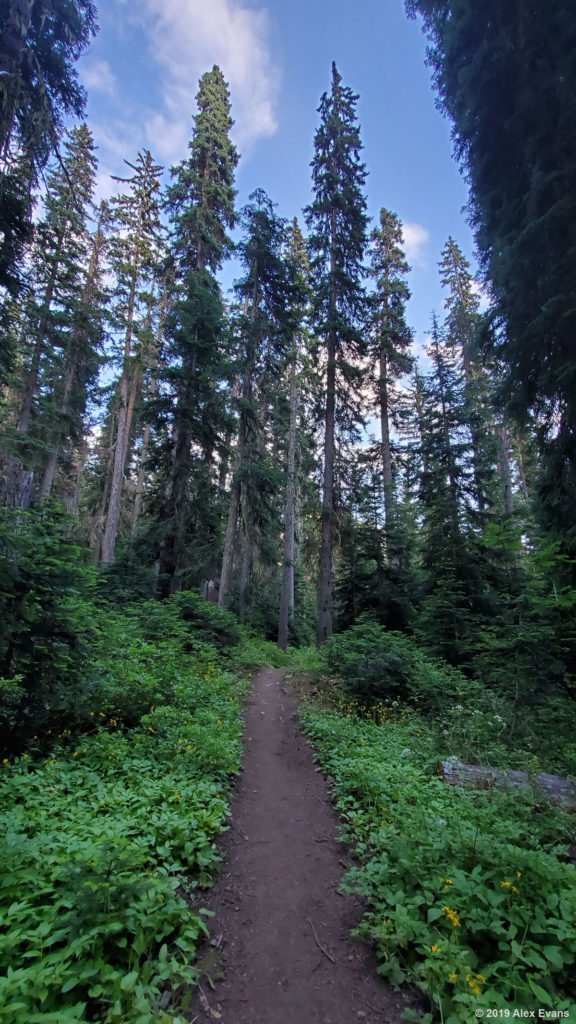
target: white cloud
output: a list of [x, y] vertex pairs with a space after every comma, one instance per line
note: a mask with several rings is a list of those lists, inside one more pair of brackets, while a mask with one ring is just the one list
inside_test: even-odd
[[195, 107], [194, 100], [200, 76], [215, 64], [219, 65], [230, 87], [233, 116], [235, 120], [234, 139], [241, 151], [248, 149], [257, 139], [273, 135], [277, 127], [275, 108], [279, 85], [279, 71], [274, 67], [268, 45], [268, 16], [266, 10], [244, 7], [235, 0], [143, 0], [135, 15], [149, 40], [150, 55], [160, 69], [163, 110], [153, 113], [144, 121], [149, 146], [158, 157], [169, 162], [183, 158]]
[[81, 73], [82, 80], [85, 86], [90, 90], [96, 90], [110, 96], [114, 95], [116, 88], [116, 79], [108, 63], [103, 60], [98, 60], [87, 66], [82, 66]]
[[478, 296], [480, 304], [480, 311], [484, 312], [492, 305], [492, 300], [488, 289], [484, 284], [476, 279], [474, 279], [471, 286], [472, 292]]
[[420, 224], [412, 222], [403, 222], [402, 227], [404, 250], [408, 261], [412, 267], [416, 267], [425, 268], [428, 264], [425, 250], [430, 237], [429, 231]]

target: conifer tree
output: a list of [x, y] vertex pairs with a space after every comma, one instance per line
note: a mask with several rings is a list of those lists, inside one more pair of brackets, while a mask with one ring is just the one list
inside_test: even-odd
[[371, 253], [370, 275], [376, 281], [372, 300], [373, 310], [370, 343], [371, 355], [376, 364], [375, 381], [380, 420], [381, 436], [380, 442], [384, 503], [384, 517], [389, 560], [397, 561], [397, 554], [394, 550], [394, 535], [395, 501], [391, 433], [391, 419], [396, 402], [393, 390], [394, 382], [411, 368], [410, 352], [411, 334], [405, 319], [405, 306], [410, 294], [405, 278], [410, 269], [402, 247], [402, 227], [397, 215], [383, 208], [380, 212], [380, 224], [371, 233], [372, 248]]
[[74, 447], [81, 441], [84, 415], [90, 386], [94, 380], [102, 359], [100, 351], [104, 333], [103, 320], [106, 297], [103, 285], [104, 262], [109, 214], [108, 204], [102, 201], [81, 295], [74, 307], [70, 308], [70, 327], [61, 359], [53, 374], [50, 394], [43, 404], [44, 416], [39, 423], [44, 439], [50, 443], [38, 496], [44, 498], [50, 495], [58, 462], [63, 444]]
[[190, 509], [190, 482], [195, 466], [200, 469], [192, 447], [198, 445], [203, 455], [199, 493], [206, 497], [206, 489], [212, 488], [211, 464], [221, 415], [216, 407], [214, 385], [222, 371], [224, 336], [224, 316], [221, 294], [214, 275], [233, 247], [227, 232], [236, 223], [234, 175], [239, 156], [229, 136], [233, 123], [230, 113], [229, 89], [220, 69], [215, 66], [201, 78], [196, 99], [198, 107], [188, 156], [174, 171], [166, 203], [172, 223], [171, 258], [175, 283], [175, 298], [167, 320], [167, 329], [176, 366], [172, 373], [176, 396], [173, 430], [174, 447], [167, 499], [162, 510], [163, 536], [160, 555], [161, 592], [167, 594], [179, 589], [194, 522]]
[[289, 410], [288, 443], [286, 458], [286, 483], [283, 522], [284, 543], [278, 633], [278, 645], [285, 650], [288, 644], [289, 632], [294, 616], [295, 594], [295, 530], [297, 482], [296, 475], [297, 435], [300, 401], [299, 373], [300, 369], [302, 340], [304, 329], [305, 303], [310, 294], [307, 280], [309, 269], [308, 254], [305, 240], [295, 217], [288, 236], [287, 256], [295, 268], [296, 306], [293, 312], [295, 324], [289, 356]]
[[115, 292], [112, 313], [112, 323], [122, 340], [121, 373], [117, 388], [118, 398], [118, 412], [110, 486], [101, 546], [101, 561], [105, 564], [113, 562], [121, 509], [121, 499], [130, 442], [133, 413], [140, 393], [141, 375], [139, 344], [139, 332], [144, 329], [148, 295], [162, 255], [162, 233], [159, 216], [159, 179], [162, 168], [154, 163], [148, 150], [138, 155], [136, 164], [126, 163], [133, 173], [130, 178], [117, 180], [128, 186], [128, 191], [111, 200], [113, 232], [110, 243], [110, 260], [115, 279]]
[[366, 177], [365, 167], [360, 158], [362, 146], [355, 111], [357, 98], [348, 87], [343, 86], [340, 74], [333, 63], [331, 92], [323, 95], [319, 109], [320, 124], [315, 137], [315, 154], [312, 163], [314, 200], [305, 212], [310, 233], [311, 279], [314, 298], [313, 313], [316, 332], [324, 340], [326, 364], [325, 421], [321, 546], [319, 564], [318, 605], [318, 641], [322, 644], [330, 637], [332, 630], [332, 577], [335, 536], [335, 503], [334, 499], [336, 434], [338, 420], [343, 430], [358, 421], [349, 387], [359, 377], [352, 361], [363, 347], [360, 325], [367, 309], [362, 284], [367, 225], [366, 202], [363, 190]]
[[256, 190], [243, 212], [245, 236], [238, 248], [245, 273], [235, 286], [242, 311], [238, 319], [240, 380], [238, 404], [238, 434], [219, 589], [219, 603], [226, 607], [229, 597], [237, 538], [240, 542], [238, 591], [240, 611], [245, 614], [254, 560], [273, 508], [278, 482], [278, 469], [272, 463], [266, 437], [273, 425], [275, 393], [286, 363], [293, 337], [294, 282], [291, 270], [284, 257], [286, 225], [277, 215], [273, 204], [263, 190]]
[[545, 4], [515, 0], [502, 5], [500, 0], [407, 0], [408, 12], [422, 15], [430, 43], [429, 56], [441, 107], [452, 120], [455, 150], [470, 183], [470, 213], [483, 268], [491, 287], [499, 329], [494, 332], [494, 347], [506, 373], [502, 390], [512, 412], [524, 421], [534, 414], [538, 420], [544, 474], [539, 489], [542, 522], [564, 543], [566, 552], [576, 553], [576, 361], [574, 354], [576, 307], [573, 299], [576, 274], [576, 134], [573, 128], [576, 117], [576, 22], [570, 0], [553, 0]]
[[63, 347], [63, 340], [70, 331], [73, 314], [81, 298], [90, 246], [89, 219], [91, 215], [96, 166], [96, 160], [92, 135], [87, 126], [83, 124], [72, 130], [66, 143], [63, 161], [49, 177], [45, 201], [45, 217], [38, 226], [32, 255], [33, 279], [31, 298], [27, 311], [27, 332], [30, 348], [30, 354], [24, 374], [22, 396], [17, 418], [17, 431], [23, 435], [28, 432], [35, 398], [37, 394], [43, 357], [53, 360], [56, 350]]
[[75, 64], [97, 31], [95, 5], [89, 0], [7, 0], [0, 8], [0, 288], [18, 289], [20, 281], [18, 262], [23, 245], [29, 236], [32, 205], [31, 193], [40, 172], [59, 144], [65, 116], [82, 117], [85, 105], [85, 92], [79, 83]]

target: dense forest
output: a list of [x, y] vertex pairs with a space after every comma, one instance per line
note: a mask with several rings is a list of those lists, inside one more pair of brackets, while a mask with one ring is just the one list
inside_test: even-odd
[[[567, 0], [475, 4], [470, 0], [407, 0], [407, 15], [422, 20], [438, 104], [452, 125], [455, 154], [467, 179], [480, 271], [475, 271], [452, 236], [437, 257], [445, 305], [432, 314], [426, 351], [417, 357], [407, 313], [409, 271], [400, 219], [382, 195], [379, 220], [369, 222], [358, 98], [334, 64], [318, 109], [309, 205], [285, 221], [263, 188], [238, 209], [230, 91], [218, 65], [200, 77], [187, 153], [168, 171], [147, 150], [128, 155], [112, 199], [94, 205], [98, 159], [76, 66], [98, 28], [91, 0], [7, 0], [0, 10], [0, 606], [0, 729], [9, 815], [3, 843], [14, 923], [0, 960], [15, 964], [39, 923], [26, 915], [48, 905], [53, 962], [6, 982], [6, 1021], [174, 1021], [156, 1002], [171, 977], [175, 990], [195, 978], [185, 959], [204, 927], [199, 917], [190, 923], [172, 877], [207, 875], [217, 858], [212, 839], [223, 826], [230, 777], [238, 766], [243, 671], [266, 660], [344, 677], [342, 699], [326, 712], [307, 709], [303, 719], [324, 764], [340, 781], [345, 815], [356, 792], [335, 756], [336, 743], [377, 748], [384, 725], [408, 730], [431, 763], [440, 753], [495, 766], [576, 776], [576, 378], [574, 285], [576, 266], [576, 23]], [[527, 945], [528, 919], [513, 915], [492, 931], [478, 916], [464, 992], [477, 1000], [488, 976], [496, 993], [514, 991], [518, 1006], [571, 1007], [570, 967], [576, 950], [576, 895], [567, 815], [544, 808], [529, 830], [530, 810], [504, 796], [490, 812], [509, 821], [496, 857], [524, 841], [521, 875], [532, 869], [530, 906], [549, 898], [542, 914], [565, 919], [557, 940], [541, 924]], [[411, 976], [431, 998], [430, 1020], [463, 1021], [473, 1004], [441, 993], [460, 966], [438, 981], [436, 947], [414, 930], [407, 939], [389, 906], [390, 946], [381, 921], [368, 925], [395, 984]], [[21, 889], [38, 869], [53, 807], [41, 775], [50, 769], [66, 822], [74, 816], [74, 760], [84, 757], [86, 790], [77, 848], [53, 834], [49, 883], [25, 908]], [[137, 955], [126, 968], [104, 921], [122, 899], [106, 889], [116, 841], [120, 875], [133, 907], [166, 901], [132, 930]], [[123, 823], [91, 833], [89, 803], [104, 807], [115, 784], [108, 762], [135, 794]], [[500, 934], [527, 952], [482, 974], [477, 953]], [[140, 814], [143, 832], [163, 804], [153, 860], [130, 837], [127, 821]], [[377, 906], [386, 887], [368, 858], [359, 883]], [[89, 960], [83, 961], [81, 916], [102, 922]], [[201, 826], [187, 838], [181, 802], [186, 787]], [[219, 275], [232, 255], [240, 268], [233, 292], [225, 293]], [[66, 884], [83, 894], [76, 917], [64, 908]], [[467, 827], [476, 833], [489, 819], [489, 808], [477, 805]], [[152, 970], [149, 949], [177, 939]], [[75, 935], [76, 947], [58, 945], [60, 927]], [[182, 776], [172, 753], [176, 741], [188, 768]], [[428, 865], [438, 862], [439, 836], [427, 850]], [[390, 854], [389, 879], [407, 872]], [[369, 824], [350, 818], [357, 837]], [[554, 884], [567, 893], [560, 910]], [[161, 834], [176, 845], [163, 854]], [[490, 303], [481, 306], [478, 279]]]

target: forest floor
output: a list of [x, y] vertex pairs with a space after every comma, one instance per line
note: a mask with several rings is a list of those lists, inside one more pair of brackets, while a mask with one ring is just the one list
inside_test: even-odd
[[222, 1024], [381, 1024], [399, 1024], [404, 1003], [376, 974], [376, 961], [369, 948], [350, 937], [350, 929], [361, 919], [361, 903], [338, 890], [349, 859], [336, 837], [338, 827], [326, 781], [313, 761], [312, 749], [299, 728], [296, 713], [297, 700], [285, 678], [285, 670], [264, 669], [257, 674], [246, 710], [244, 760], [232, 804], [232, 825], [223, 840], [224, 861], [221, 874], [205, 904], [215, 913], [209, 922], [211, 937], [199, 964], [203, 973], [191, 1020], [221, 1019]]

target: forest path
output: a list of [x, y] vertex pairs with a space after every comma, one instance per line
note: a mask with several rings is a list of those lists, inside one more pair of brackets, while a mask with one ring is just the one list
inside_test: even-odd
[[227, 1024], [399, 1024], [403, 1003], [377, 976], [375, 959], [367, 948], [350, 937], [350, 929], [362, 915], [358, 901], [337, 892], [346, 865], [344, 848], [336, 840], [337, 825], [326, 782], [315, 766], [310, 745], [300, 731], [295, 712], [297, 702], [281, 670], [263, 669], [255, 678], [245, 717], [245, 755], [232, 804], [232, 824], [223, 841], [225, 859], [220, 877], [206, 903], [216, 914], [209, 922], [213, 945], [205, 958], [207, 976], [225, 974], [212, 989], [204, 978], [191, 1020], [217, 1019]]

